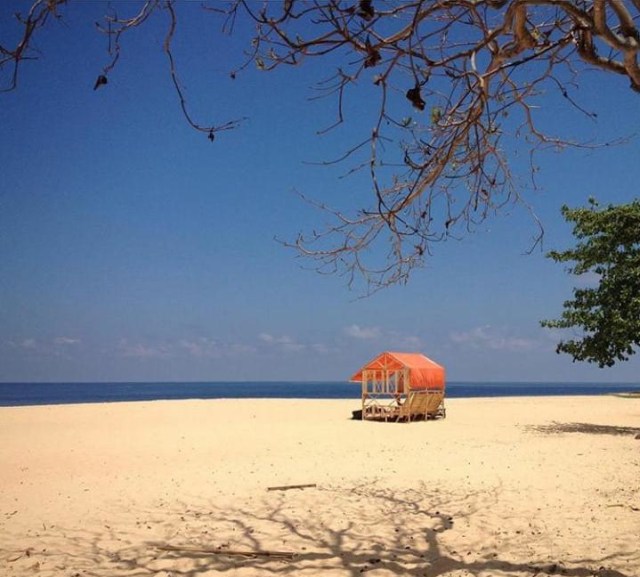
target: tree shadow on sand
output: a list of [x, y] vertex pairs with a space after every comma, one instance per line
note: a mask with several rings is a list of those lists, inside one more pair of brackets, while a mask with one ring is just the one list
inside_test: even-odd
[[589, 423], [562, 423], [553, 421], [551, 424], [545, 425], [528, 426], [526, 430], [548, 434], [575, 433], [579, 433], [601, 435], [614, 435], [618, 436], [631, 435], [633, 436], [640, 435], [640, 428], [634, 427], [613, 426], [607, 425], [600, 425]]
[[[498, 519], [507, 529], [496, 539], [492, 528], [485, 527], [485, 516], [500, 500], [499, 490], [460, 494], [425, 488], [396, 490], [369, 485], [348, 488], [322, 487], [301, 491], [261, 494], [252, 498], [239, 499], [233, 507], [220, 507], [211, 502], [191, 504], [164, 501], [151, 511], [136, 510], [118, 511], [118, 521], [91, 532], [57, 528], [32, 536], [30, 552], [5, 550], [0, 555], [0, 568], [4, 562], [14, 575], [30, 574], [105, 577], [197, 577], [227, 573], [239, 577], [269, 575], [316, 575], [322, 572], [341, 576], [358, 577], [368, 573], [373, 575], [505, 577], [509, 576], [632, 577], [632, 573], [622, 572], [620, 567], [637, 567], [640, 562], [637, 552], [622, 551], [595, 558], [574, 560], [532, 558], [531, 541], [549, 538], [542, 535], [525, 535], [509, 526], [515, 519]], [[454, 527], [459, 530], [455, 539], [450, 539]], [[545, 551], [544, 544], [539, 543], [535, 551]], [[268, 554], [274, 552], [286, 554], [284, 558]]]

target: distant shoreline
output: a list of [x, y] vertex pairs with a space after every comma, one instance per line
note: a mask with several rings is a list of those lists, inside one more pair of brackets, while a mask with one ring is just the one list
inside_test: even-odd
[[[283, 399], [348, 399], [358, 402], [360, 398], [360, 386], [354, 383], [342, 382], [244, 382], [137, 383], [0, 383], [0, 406], [23, 406], [133, 402], [162, 400], [213, 399], [253, 399], [260, 398]], [[634, 396], [640, 392], [640, 383], [527, 383], [449, 382], [445, 393], [448, 398], [475, 398], [593, 396], [613, 394]]]
[[[179, 380], [156, 381], [151, 380], [85, 381], [22, 381], [0, 380], [0, 385], [115, 385], [199, 385], [203, 384], [214, 385], [224, 384], [239, 385], [314, 385], [318, 384], [325, 385], [346, 385], [359, 387], [359, 383], [342, 380], [237, 380], [212, 380], [208, 381], [196, 380]], [[580, 385], [605, 386], [636, 386], [640, 388], [640, 381], [532, 381], [500, 380], [492, 381], [450, 380], [447, 385], [496, 386], [559, 385], [567, 386]]]

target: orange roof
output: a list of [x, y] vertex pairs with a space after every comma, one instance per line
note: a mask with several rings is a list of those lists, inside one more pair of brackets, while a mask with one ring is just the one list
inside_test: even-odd
[[383, 352], [364, 366], [355, 374], [350, 379], [350, 381], [357, 382], [361, 382], [363, 370], [393, 370], [409, 369], [409, 389], [444, 389], [445, 385], [445, 368], [421, 354], [413, 353]]

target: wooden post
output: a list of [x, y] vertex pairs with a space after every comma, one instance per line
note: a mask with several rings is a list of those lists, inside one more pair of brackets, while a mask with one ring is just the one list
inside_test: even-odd
[[362, 420], [365, 420], [365, 394], [367, 390], [368, 371], [363, 370], [362, 374], [361, 389], [361, 394], [362, 416]]

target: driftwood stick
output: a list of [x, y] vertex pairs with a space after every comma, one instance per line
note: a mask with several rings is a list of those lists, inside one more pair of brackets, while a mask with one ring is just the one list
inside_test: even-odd
[[274, 491], [278, 490], [281, 491], [293, 489], [302, 489], [315, 487], [318, 486], [314, 483], [315, 484], [302, 484], [294, 485], [280, 486], [268, 487], [267, 490], [270, 491]]
[[23, 554], [19, 554], [18, 556], [8, 559], [7, 560], [8, 563], [12, 563], [17, 561], [20, 559], [24, 556]]
[[254, 557], [269, 557], [283, 559], [292, 559], [298, 555], [293, 552], [274, 551], [260, 550], [256, 551], [244, 550], [246, 551], [211, 548], [204, 548], [188, 546], [156, 545], [156, 549], [173, 552], [183, 552], [231, 556]]
[[640, 508], [632, 506], [633, 505], [617, 504], [610, 504], [606, 506], [609, 508], [616, 507], [620, 507], [624, 508], [628, 507], [629, 509], [633, 511], [638, 512], [640, 511]]

